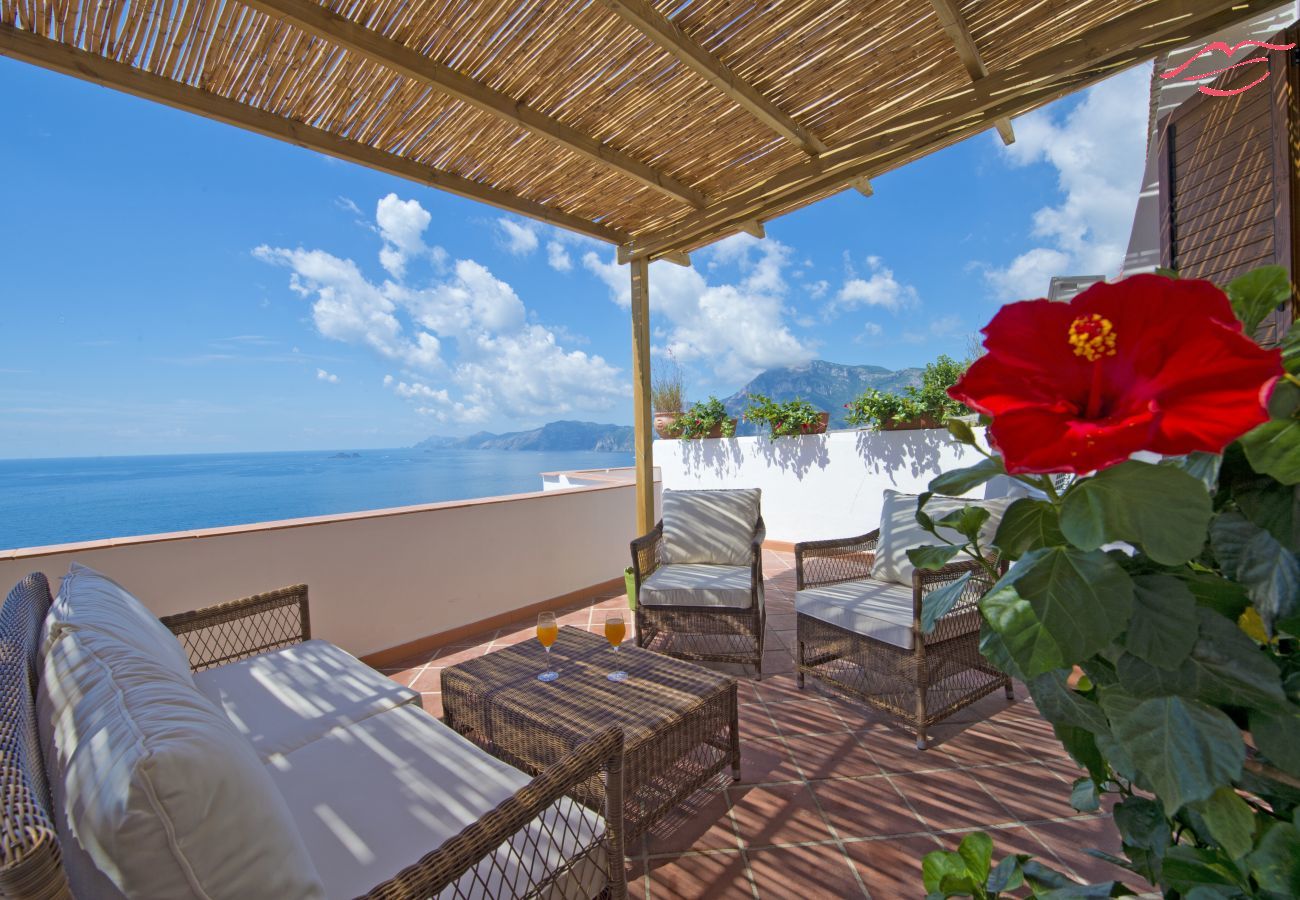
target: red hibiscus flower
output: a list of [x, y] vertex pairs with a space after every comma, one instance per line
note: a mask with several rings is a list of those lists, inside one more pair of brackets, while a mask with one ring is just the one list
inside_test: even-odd
[[1010, 473], [1091, 472], [1123, 461], [1139, 450], [1175, 456], [1195, 451], [1215, 452], [1268, 418], [1264, 402], [1282, 369], [1280, 351], [1263, 349], [1244, 335], [1225, 294], [1210, 282], [1139, 274], [1114, 284], [1098, 283], [1065, 304], [1042, 299], [1005, 305], [983, 331], [987, 354], [976, 361], [948, 395], [993, 419], [990, 433]]

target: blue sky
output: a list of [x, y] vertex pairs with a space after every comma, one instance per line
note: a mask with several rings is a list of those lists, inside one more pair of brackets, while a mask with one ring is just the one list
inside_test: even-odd
[[[625, 268], [613, 264], [613, 249], [472, 202], [0, 57], [7, 107], [0, 162], [10, 174], [0, 215], [4, 357], [0, 361], [0, 458], [403, 446], [428, 435], [513, 430], [560, 418], [631, 422], [630, 332]], [[657, 354], [671, 350], [685, 366], [690, 398], [730, 394], [763, 368], [818, 359], [895, 368], [921, 365], [943, 352], [959, 357], [1000, 302], [1044, 293], [1050, 274], [1117, 273], [1131, 220], [1145, 147], [1147, 69], [1139, 69], [1015, 122], [1019, 140], [1009, 149], [988, 133], [875, 180], [871, 199], [850, 191], [767, 225], [768, 240], [733, 239], [694, 254], [692, 271], [659, 262], [652, 267], [652, 320]]]

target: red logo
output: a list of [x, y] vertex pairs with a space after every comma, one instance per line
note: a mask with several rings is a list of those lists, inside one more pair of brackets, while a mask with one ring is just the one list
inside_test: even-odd
[[[1250, 40], [1246, 40], [1230, 47], [1223, 41], [1211, 42], [1177, 68], [1161, 74], [1160, 79], [1170, 79], [1180, 75], [1197, 60], [1221, 50], [1230, 58], [1238, 50], [1246, 46], [1276, 50], [1287, 50], [1297, 47], [1295, 43], [1278, 45]], [[1267, 79], [1270, 73], [1266, 69], [1260, 77], [1246, 86], [1231, 90], [1222, 90], [1203, 85], [1197, 88], [1201, 93], [1213, 96], [1224, 97], [1241, 94]], [[1243, 66], [1260, 63], [1267, 65], [1268, 60], [1267, 55], [1259, 55], [1216, 70], [1188, 77], [1182, 80], [1194, 80], [1215, 76], [1227, 71]]]

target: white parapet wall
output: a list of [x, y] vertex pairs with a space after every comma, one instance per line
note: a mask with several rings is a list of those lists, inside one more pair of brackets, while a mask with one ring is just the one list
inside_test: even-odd
[[29, 572], [44, 571], [54, 591], [74, 560], [101, 571], [120, 582], [159, 616], [194, 609], [296, 583], [308, 584], [313, 636], [327, 639], [362, 657], [619, 579], [630, 562], [629, 542], [636, 536], [636, 487], [624, 483], [277, 522], [0, 552], [0, 597]]
[[[836, 431], [821, 435], [770, 439], [766, 436], [694, 441], [657, 439], [652, 448], [664, 489], [693, 489], [757, 487], [762, 489], [762, 510], [769, 540], [789, 543], [862, 534], [878, 526], [884, 489], [915, 493], [926, 490], [930, 480], [941, 472], [974, 464], [980, 458], [974, 451], [953, 441], [945, 429], [886, 432]], [[1009, 479], [1001, 478], [973, 492], [974, 496], [1003, 496], [1012, 488]]]

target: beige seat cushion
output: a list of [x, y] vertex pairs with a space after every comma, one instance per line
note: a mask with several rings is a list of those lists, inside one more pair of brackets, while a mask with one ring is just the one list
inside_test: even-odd
[[[751, 592], [752, 570], [750, 565], [732, 566], [701, 564], [675, 564], [661, 566], [642, 582], [638, 598], [639, 603], [648, 606], [701, 606], [749, 609], [753, 602]], [[761, 607], [762, 587], [761, 581], [758, 586]]]
[[[419, 708], [403, 706], [332, 731], [327, 736], [268, 762], [267, 768], [291, 810], [331, 898], [348, 898], [363, 894], [436, 849], [531, 780], [525, 774], [493, 758]], [[524, 896], [530, 870], [537, 877], [545, 869], [558, 867], [564, 859], [584, 858], [604, 833], [603, 818], [567, 800], [550, 807], [544, 818], [548, 826], [569, 822], [559, 841], [545, 837], [537, 819], [530, 830], [538, 845], [521, 837], [499, 848], [494, 858], [505, 874], [482, 865], [478, 884], [472, 871], [460, 879], [465, 895], [487, 897]], [[594, 897], [604, 888], [604, 876], [591, 859], [569, 871], [569, 879], [551, 893], [556, 897]]]
[[663, 537], [662, 561], [666, 564], [700, 563], [739, 566], [751, 564], [753, 555], [751, 545], [760, 512], [760, 489], [746, 489], [674, 491], [662, 491]]
[[97, 628], [58, 628], [49, 639], [39, 686], [38, 709], [48, 716], [47, 767], [68, 828], [87, 857], [122, 894], [131, 897], [207, 900], [222, 898], [320, 898], [324, 890], [288, 810], [254, 750], [184, 673], [175, 673], [166, 661]]
[[907, 650], [914, 649], [913, 614], [913, 589], [893, 583], [868, 578], [798, 590], [795, 596], [796, 612], [861, 635]]
[[347, 725], [404, 704], [421, 705], [420, 693], [397, 684], [329, 642], [314, 640], [194, 674], [194, 681], [199, 690], [219, 707], [264, 760], [275, 753], [286, 753], [320, 737], [336, 726]]
[[113, 636], [151, 658], [187, 681], [190, 676], [190, 666], [186, 653], [177, 638], [138, 600], [115, 581], [88, 567], [73, 563], [63, 581], [45, 621], [42, 643], [44, 647], [64, 629], [82, 630], [93, 629]]
[[[872, 578], [911, 587], [914, 567], [907, 555], [907, 549], [930, 545], [940, 545], [941, 541], [921, 527], [915, 518], [918, 496], [886, 489], [882, 508], [879, 540], [873, 562]], [[974, 504], [989, 510], [990, 516], [980, 530], [980, 542], [986, 548], [995, 534], [999, 523], [1012, 498], [993, 499], [963, 499], [935, 496], [925, 506], [925, 512], [935, 521], [952, 512]], [[959, 543], [966, 539], [953, 529], [940, 528], [939, 533], [951, 541]]]

